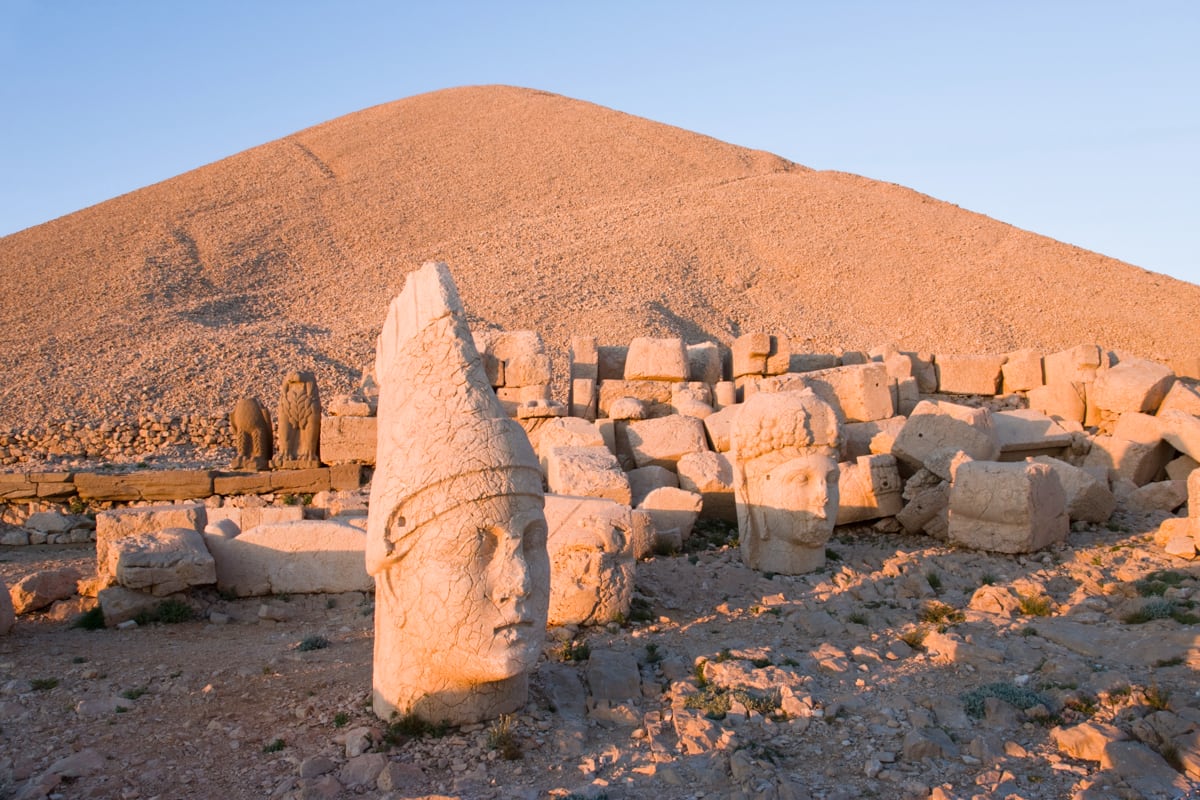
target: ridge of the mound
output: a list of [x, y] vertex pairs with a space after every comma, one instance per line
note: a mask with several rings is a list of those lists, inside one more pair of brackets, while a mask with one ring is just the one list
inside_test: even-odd
[[333, 120], [0, 240], [0, 343], [10, 363], [0, 393], [0, 426], [21, 428], [70, 417], [86, 422], [140, 414], [221, 412], [244, 394], [273, 400], [285, 371], [313, 369], [326, 392], [345, 391], [369, 362], [384, 310], [408, 271], [431, 259], [447, 261], [477, 324], [537, 330], [560, 357], [571, 335], [595, 335], [603, 343], [625, 343], [634, 336], [675, 334], [724, 342], [752, 329], [787, 333], [801, 350], [863, 349], [887, 342], [932, 352], [1001, 352], [1025, 346], [1053, 350], [1088, 341], [1146, 357], [1170, 360], [1200, 353], [1199, 288], [998, 222], [898, 186], [843, 173], [815, 171], [779, 158], [577, 100], [528, 89], [486, 86], [449, 89], [381, 105]]

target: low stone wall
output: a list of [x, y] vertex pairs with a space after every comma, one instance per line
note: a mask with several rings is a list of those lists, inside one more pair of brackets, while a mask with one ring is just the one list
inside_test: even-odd
[[145, 417], [127, 421], [108, 421], [95, 425], [80, 425], [70, 422], [27, 430], [0, 430], [0, 465], [10, 466], [33, 461], [82, 459], [107, 460], [151, 455], [173, 446], [188, 446], [203, 450], [233, 447], [233, 440], [227, 416], [184, 415], [160, 418]]

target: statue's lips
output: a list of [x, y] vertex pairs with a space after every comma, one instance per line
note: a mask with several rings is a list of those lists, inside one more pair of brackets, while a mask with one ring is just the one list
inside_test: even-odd
[[495, 636], [516, 635], [522, 633], [524, 630], [532, 627], [532, 621], [524, 619], [519, 619], [496, 626], [493, 630]]

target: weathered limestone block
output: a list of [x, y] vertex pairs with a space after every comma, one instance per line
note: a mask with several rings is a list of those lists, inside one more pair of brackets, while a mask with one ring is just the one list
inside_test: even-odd
[[1065, 539], [1069, 531], [1065, 491], [1054, 470], [1045, 464], [975, 461], [960, 465], [950, 490], [948, 535], [950, 542], [977, 549], [1008, 553], [1032, 552]]
[[1144, 412], [1154, 414], [1175, 380], [1174, 373], [1167, 366], [1150, 361], [1136, 359], [1122, 362], [1108, 369], [1099, 371], [1088, 394], [1089, 405], [1094, 406], [1099, 417], [1101, 428], [1111, 430], [1118, 416], [1127, 412]]
[[1187, 477], [1188, 503], [1189, 518], [1200, 518], [1200, 471], [1194, 471]]
[[636, 468], [625, 473], [631, 490], [631, 500], [629, 504], [633, 507], [639, 506], [645, 496], [655, 489], [665, 487], [679, 488], [679, 478], [674, 471], [658, 466], [648, 466], [646, 467]]
[[613, 453], [602, 446], [564, 446], [550, 447], [547, 456], [546, 478], [549, 489], [552, 493], [577, 496], [605, 498], [620, 504], [629, 505], [631, 501], [630, 484]]
[[0, 476], [0, 500], [8, 500], [27, 499], [37, 497], [38, 491], [38, 484], [32, 481], [24, 474], [6, 474]]
[[547, 386], [551, 381], [551, 368], [549, 356], [544, 353], [519, 354], [504, 362], [504, 373], [505, 387], [516, 387]]
[[686, 346], [688, 366], [688, 381], [702, 382], [711, 386], [723, 380], [723, 371], [721, 352], [719, 346], [714, 342], [703, 342]]
[[649, 512], [656, 532], [660, 533], [672, 530], [678, 531], [681, 540], [686, 541], [690, 538], [693, 527], [702, 509], [703, 499], [698, 493], [670, 487], [662, 487], [649, 492], [637, 509]]
[[304, 507], [299, 504], [289, 506], [249, 506], [245, 507], [225, 506], [207, 509], [207, 521], [208, 525], [224, 520], [230, 520], [234, 525], [236, 531], [248, 531], [261, 525], [278, 524], [304, 520]]
[[1032, 459], [1038, 463], [1046, 464], [1054, 470], [1063, 486], [1067, 500], [1067, 512], [1070, 519], [1098, 523], [1104, 523], [1110, 518], [1116, 507], [1116, 499], [1106, 481], [1100, 480], [1089, 471], [1049, 456], [1039, 456]]
[[788, 370], [790, 359], [787, 337], [772, 336], [765, 333], [748, 333], [738, 337], [731, 345], [732, 377], [736, 379], [745, 376], [758, 376], [772, 374], [782, 374]]
[[948, 481], [941, 481], [936, 484], [916, 492], [902, 510], [896, 514], [896, 519], [906, 532], [913, 534], [924, 532], [939, 539], [945, 539], [948, 525], [948, 516], [950, 485]]
[[1044, 377], [1046, 385], [1074, 383], [1090, 383], [1095, 379], [1097, 371], [1101, 368], [1109, 366], [1110, 360], [1105, 352], [1095, 344], [1082, 345], [1045, 356], [1043, 360]]
[[600, 383], [598, 402], [600, 416], [610, 417], [610, 406], [624, 398], [634, 398], [647, 406], [653, 416], [670, 413], [670, 402], [673, 386], [673, 382], [661, 381], [641, 381], [605, 380]]
[[362, 529], [341, 520], [297, 520], [262, 524], [238, 534], [235, 528], [213, 523], [204, 530], [204, 539], [215, 561], [216, 580], [219, 590], [242, 597], [263, 596], [286, 593], [333, 593], [371, 590], [373, 583], [364, 566], [366, 535]]
[[1169, 479], [1186, 481], [1191, 473], [1195, 470], [1200, 468], [1200, 462], [1186, 455], [1181, 455], [1168, 463], [1166, 467], [1166, 472]]
[[734, 491], [733, 461], [724, 453], [706, 451], [701, 453], [691, 453], [683, 456], [677, 464], [679, 488], [699, 494], [703, 500], [701, 515], [706, 518], [722, 520], [734, 524], [737, 519]]
[[836, 456], [839, 443], [839, 424], [835, 410], [810, 391], [754, 395], [742, 407], [735, 420], [732, 436], [735, 470], [735, 492], [742, 560], [753, 569], [795, 575], [820, 568], [825, 563], [825, 545], [835, 525], [838, 505], [838, 471]]
[[672, 393], [671, 404], [674, 413], [703, 419], [714, 413], [712, 393], [706, 384], [698, 383], [676, 384]]
[[837, 354], [817, 353], [798, 353], [792, 352], [789, 359], [788, 372], [795, 373], [803, 373], [833, 369], [843, 365]]
[[681, 381], [688, 380], [689, 365], [686, 347], [681, 338], [662, 338], [636, 337], [630, 343], [626, 359], [624, 378], [628, 381], [644, 380]]
[[1112, 430], [1112, 436], [1150, 445], [1158, 444], [1162, 439], [1163, 426], [1160, 418], [1154, 415], [1136, 412], [1129, 412], [1121, 414]]
[[5, 584], [3, 578], [0, 578], [0, 636], [6, 635], [10, 633], [15, 625], [15, 613], [8, 589]]
[[1126, 502], [1131, 509], [1145, 512], [1160, 511], [1170, 514], [1188, 501], [1187, 485], [1185, 481], [1165, 480], [1148, 483], [1138, 488], [1129, 494]]
[[570, 416], [590, 420], [595, 420], [598, 412], [597, 382], [591, 378], [575, 378], [570, 382], [568, 402]]
[[1176, 380], [1172, 385], [1160, 404], [1157, 413], [1162, 414], [1168, 411], [1179, 411], [1194, 416], [1200, 416], [1200, 391], [1194, 386], [1183, 381]]
[[597, 426], [589, 421], [573, 417], [551, 419], [539, 428], [538, 440], [535, 447], [544, 473], [547, 469], [549, 452], [552, 448], [563, 446], [580, 447], [607, 446]]
[[1042, 386], [1044, 382], [1043, 375], [1042, 356], [1039, 350], [1025, 349], [1008, 353], [1002, 366], [1002, 390], [1004, 394], [1027, 391]]
[[887, 345], [873, 349], [870, 354], [872, 359], [884, 363], [892, 379], [901, 380], [911, 377], [917, 380], [920, 393], [931, 394], [938, 390], [938, 379], [934, 356], [929, 353], [920, 353], [900, 350], [894, 345]]
[[10, 600], [12, 610], [19, 615], [47, 608], [55, 602], [71, 597], [76, 594], [76, 586], [82, 575], [76, 568], [69, 566], [59, 568], [40, 570], [25, 576], [13, 584], [6, 593]]
[[324, 417], [320, 427], [320, 451], [322, 460], [329, 464], [347, 463], [374, 464], [377, 435], [377, 418], [365, 416]]
[[896, 461], [892, 455], [863, 455], [854, 462], [847, 462], [839, 465], [837, 525], [841, 525], [897, 515], [904, 506], [901, 496], [902, 485]]
[[1084, 385], [1080, 383], [1064, 382], [1066, 383], [1050, 383], [1029, 390], [1027, 396], [1030, 409], [1067, 421], [1082, 423], [1085, 419], [1086, 413], [1085, 390]]
[[639, 560], [647, 557], [653, 554], [657, 543], [653, 520], [648, 511], [633, 509], [630, 515], [632, 530], [631, 537], [633, 544], [634, 557]]
[[120, 538], [110, 543], [109, 560], [116, 565], [114, 572], [117, 584], [128, 589], [148, 592], [158, 597], [164, 597], [193, 587], [216, 583], [215, 563], [205, 544], [203, 534], [191, 527], [178, 527], [159, 530]]
[[313, 468], [315, 469], [275, 470], [270, 473], [270, 490], [275, 493], [310, 494], [330, 490], [330, 471], [326, 468]]
[[359, 394], [340, 394], [333, 397], [324, 409], [329, 416], [348, 417], [365, 417], [374, 416], [376, 409], [372, 402]]
[[606, 345], [597, 347], [597, 380], [602, 383], [607, 380], [623, 380], [626, 359], [628, 351], [628, 345]]
[[890, 386], [890, 391], [896, 415], [909, 416], [921, 400], [918, 383], [914, 377], [902, 380], [892, 380]]
[[737, 403], [737, 389], [736, 384], [732, 381], [720, 381], [714, 385], [713, 389], [714, 403], [714, 408], [718, 411], [733, 405]]
[[241, 473], [227, 473], [219, 472], [213, 474], [213, 494], [222, 496], [249, 495], [271, 493], [271, 473], [267, 472]]
[[939, 392], [946, 394], [973, 395], [997, 395], [1000, 390], [1001, 369], [1006, 358], [1004, 355], [949, 355], [937, 354], [935, 361]]
[[885, 366], [877, 362], [866, 364], [841, 367], [798, 374], [791, 374], [765, 379], [758, 382], [758, 390], [769, 392], [802, 390], [808, 388], [835, 410], [842, 422], [866, 422], [890, 418], [895, 414], [889, 379]]
[[1197, 548], [1200, 543], [1200, 527], [1194, 518], [1167, 517], [1161, 524], [1153, 536], [1154, 544], [1164, 550], [1167, 554], [1189, 560], [1195, 559], [1197, 552]]
[[[37, 486], [37, 495], [39, 499], [55, 500], [64, 501], [77, 493], [73, 480], [73, 474], [68, 472], [31, 473], [29, 477]], [[0, 489], [0, 498], [3, 494]]]
[[992, 420], [1000, 447], [999, 461], [1016, 461], [1039, 455], [1062, 455], [1072, 446], [1072, 435], [1051, 417], [1035, 410], [1013, 410], [992, 413]]
[[630, 449], [638, 467], [657, 465], [674, 470], [679, 459], [686, 453], [707, 451], [704, 422], [698, 418], [679, 415], [671, 415], [665, 417], [636, 421], [629, 424], [627, 433]]
[[477, 722], [522, 708], [528, 698], [528, 676], [541, 654], [549, 604], [550, 574], [541, 469], [526, 434], [504, 411], [487, 380], [456, 289], [445, 264], [427, 264], [408, 275], [403, 291], [392, 301], [377, 344], [376, 373], [380, 387], [378, 464], [372, 484], [365, 562], [376, 588], [372, 707], [382, 719], [409, 713], [458, 726]]
[[907, 421], [905, 416], [895, 416], [888, 419], [857, 423], [848, 423], [842, 426], [842, 441], [840, 453], [840, 461], [853, 461], [862, 455], [883, 454], [890, 454], [896, 437]]
[[1112, 436], [1095, 436], [1092, 441], [1092, 446], [1082, 465], [1086, 469], [1093, 469], [1108, 473], [1111, 478], [1122, 478], [1130, 481], [1138, 487], [1155, 480], [1165, 472], [1165, 466], [1173, 457], [1172, 447], [1162, 441], [1153, 444], [1133, 441]]
[[[151, 612], [167, 598], [118, 586], [111, 586], [98, 592], [97, 599], [107, 627], [114, 627], [123, 622], [134, 619], [144, 612]], [[187, 594], [179, 594], [175, 598], [187, 604]]]
[[97, 573], [100, 586], [111, 585], [116, 579], [117, 557], [113, 547], [118, 540], [169, 528], [187, 528], [200, 532], [207, 523], [207, 513], [204, 504], [190, 503], [107, 510], [96, 514], [96, 525]]
[[550, 564], [550, 593], [548, 625], [597, 625], [628, 617], [635, 579], [635, 558], [630, 507], [606, 500], [547, 494], [545, 510], [548, 529], [547, 546]]
[[731, 434], [733, 422], [741, 407], [736, 404], [731, 404], [703, 419], [707, 439], [712, 444], [712, 449], [718, 452], [728, 452], [731, 448]]
[[274, 453], [272, 426], [268, 411], [257, 398], [240, 398], [229, 416], [230, 426], [234, 441], [235, 456], [231, 464], [231, 470], [252, 469], [259, 471], [269, 469]]
[[921, 467], [927, 458], [939, 450], [960, 450], [976, 460], [993, 461], [999, 454], [999, 443], [991, 414], [987, 409], [974, 408], [946, 402], [921, 401], [894, 440], [892, 453], [900, 460], [914, 467]]
[[1160, 422], [1160, 429], [1163, 439], [1180, 452], [1200, 461], [1200, 418], [1180, 411], [1170, 410], [1159, 415]]
[[306, 469], [319, 467], [321, 462], [320, 449], [321, 404], [315, 375], [311, 372], [297, 371], [288, 374], [283, 381], [277, 419], [278, 428], [277, 445], [281, 467], [285, 469]]
[[579, 379], [586, 379], [597, 383], [599, 379], [599, 356], [595, 337], [576, 336], [571, 338], [569, 348], [570, 377], [572, 381]]
[[618, 421], [628, 421], [646, 419], [651, 417], [646, 404], [632, 397], [622, 397], [612, 402], [608, 408], [607, 418]]
[[74, 477], [75, 485], [81, 499], [98, 501], [181, 500], [207, 497], [212, 494], [213, 482], [211, 472], [200, 470], [172, 470], [111, 475], [92, 473], [77, 473]]

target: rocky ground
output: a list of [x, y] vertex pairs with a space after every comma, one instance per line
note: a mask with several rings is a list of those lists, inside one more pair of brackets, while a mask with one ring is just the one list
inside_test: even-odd
[[[0, 644], [0, 798], [333, 798], [357, 796], [487, 798], [993, 798], [1177, 798], [1200, 791], [1195, 775], [1200, 764], [1200, 639], [1195, 608], [1200, 569], [1158, 552], [1150, 539], [1157, 520], [1119, 515], [1105, 528], [1076, 527], [1067, 543], [1033, 556], [1003, 556], [953, 549], [936, 541], [861, 528], [838, 529], [825, 570], [798, 578], [749, 571], [718, 528], [696, 534], [691, 552], [641, 562], [632, 618], [587, 631], [552, 630], [525, 709], [508, 720], [444, 731], [409, 720], [386, 725], [369, 712], [373, 603], [365, 595], [301, 596], [228, 601], [215, 594], [193, 597], [202, 616], [194, 621], [98, 631], [71, 625], [89, 602], [81, 597], [20, 620]], [[92, 546], [0, 548], [0, 575], [9, 585], [27, 573], [67, 563], [94, 571]]]

